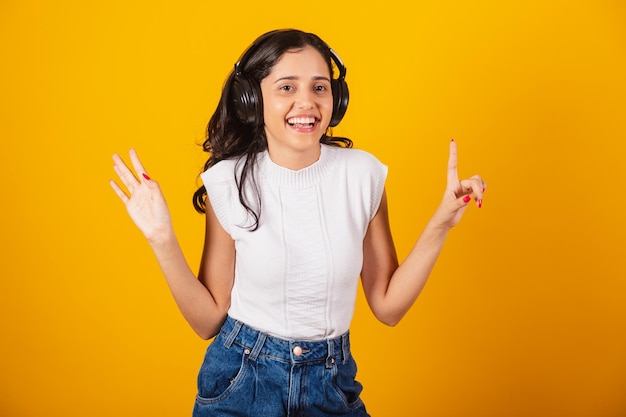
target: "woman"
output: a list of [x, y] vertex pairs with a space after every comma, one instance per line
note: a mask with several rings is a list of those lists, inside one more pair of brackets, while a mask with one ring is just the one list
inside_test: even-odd
[[[117, 154], [114, 167], [129, 195], [111, 180], [111, 184], [153, 249], [180, 310], [193, 329], [204, 339], [215, 337], [208, 349], [200, 372], [194, 415], [295, 416], [368, 415], [360, 398], [361, 386], [355, 379], [356, 365], [350, 352], [349, 327], [353, 313], [359, 274], [370, 309], [381, 322], [395, 326], [418, 297], [440, 252], [448, 231], [457, 224], [473, 196], [480, 208], [485, 185], [479, 176], [459, 181], [456, 168], [456, 144], [451, 140], [447, 186], [441, 203], [406, 259], [399, 266], [389, 224], [384, 184], [388, 169], [370, 154], [351, 148], [351, 140], [331, 137], [329, 127], [339, 124], [349, 102], [344, 66], [336, 54], [316, 35], [295, 30], [278, 30], [261, 35], [243, 55], [226, 81], [220, 102], [209, 124], [205, 150], [211, 153], [202, 176], [204, 184], [194, 195], [194, 206], [206, 215], [205, 243], [198, 277], [189, 269], [176, 238], [164, 198], [156, 182], [150, 179], [134, 150], [129, 155], [138, 179]], [[339, 70], [339, 78], [333, 78], [333, 61]]]

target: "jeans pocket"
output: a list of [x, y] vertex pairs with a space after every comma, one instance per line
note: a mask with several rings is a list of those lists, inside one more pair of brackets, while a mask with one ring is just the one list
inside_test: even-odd
[[199, 404], [214, 404], [225, 400], [234, 391], [241, 385], [247, 373], [249, 366], [248, 352], [238, 346], [234, 345], [230, 348], [226, 348], [216, 339], [208, 348], [202, 365], [198, 375], [198, 393], [196, 399]]
[[362, 385], [356, 379], [357, 367], [355, 362], [351, 356], [346, 362], [336, 361], [332, 369], [332, 385], [348, 408], [353, 409], [362, 405], [362, 401], [360, 397], [362, 390]]

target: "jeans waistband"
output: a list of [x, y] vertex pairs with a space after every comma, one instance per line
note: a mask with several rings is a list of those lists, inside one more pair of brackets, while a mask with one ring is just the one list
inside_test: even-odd
[[350, 347], [349, 332], [335, 338], [318, 341], [310, 341], [288, 340], [272, 336], [248, 326], [242, 322], [228, 316], [221, 329], [221, 334], [224, 338], [224, 346], [229, 349], [233, 344], [238, 345], [248, 351], [250, 360], [256, 360], [259, 355], [270, 357], [277, 360], [281, 360], [286, 362], [299, 363], [318, 361], [324, 361], [327, 367], [332, 367], [334, 361], [346, 362], [350, 356]]

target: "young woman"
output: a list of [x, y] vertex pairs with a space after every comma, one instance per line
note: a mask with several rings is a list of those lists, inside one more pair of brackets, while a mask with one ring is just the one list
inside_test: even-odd
[[[112, 187], [152, 247], [182, 314], [201, 338], [215, 338], [208, 348], [199, 376], [194, 416], [368, 416], [360, 398], [361, 386], [355, 379], [356, 365], [350, 351], [349, 327], [352, 318], [359, 275], [371, 310], [382, 323], [394, 326], [413, 304], [425, 284], [450, 229], [457, 224], [473, 197], [480, 208], [485, 185], [480, 176], [458, 180], [456, 144], [450, 141], [447, 187], [440, 205], [405, 260], [399, 266], [390, 230], [384, 185], [388, 169], [370, 154], [353, 148], [350, 139], [331, 137], [329, 128], [339, 123], [348, 105], [348, 92], [344, 66], [336, 54], [316, 35], [295, 30], [277, 30], [264, 34], [245, 52], [226, 81], [218, 107], [210, 121], [204, 149], [211, 154], [201, 175], [204, 185], [194, 194], [194, 207], [206, 215], [205, 243], [198, 277], [189, 269], [175, 236], [166, 203], [157, 183], [150, 179], [133, 149], [129, 154], [136, 176], [117, 154], [113, 156], [115, 171], [129, 194], [111, 180]], [[340, 74], [333, 78], [333, 62]]]

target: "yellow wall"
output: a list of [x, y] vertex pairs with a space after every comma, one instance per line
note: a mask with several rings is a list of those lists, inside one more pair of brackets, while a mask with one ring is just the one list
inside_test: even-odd
[[0, 416], [189, 416], [195, 393], [195, 376], [207, 343], [197, 338], [179, 315], [149, 249], [108, 186], [112, 171], [110, 155], [136, 146], [152, 177], [160, 182], [170, 204], [179, 236], [191, 264], [198, 265], [204, 220], [192, 210], [190, 197], [204, 157], [196, 145], [218, 98], [223, 80], [242, 50], [262, 31], [291, 26], [318, 33], [334, 47], [347, 65], [352, 100], [345, 120], [334, 132], [351, 137], [390, 166], [388, 193], [398, 252], [404, 257], [439, 200], [444, 186], [448, 139], [458, 140], [461, 175], [482, 174], [490, 184], [482, 210], [469, 209], [461, 225], [452, 234], [420, 301], [398, 327], [390, 329], [376, 323], [360, 295], [352, 332], [366, 404], [375, 416], [490, 417], [566, 416], [609, 417], [626, 416], [626, 243], [624, 155], [626, 148], [626, 7], [622, 1], [420, 1], [410, 10], [407, 1], [362, 2], [321, 0], [311, 3], [243, 1], [215, 5], [210, 1], [135, 1], [3, 0], [0, 4], [0, 137], [2, 192], [0, 287]]

